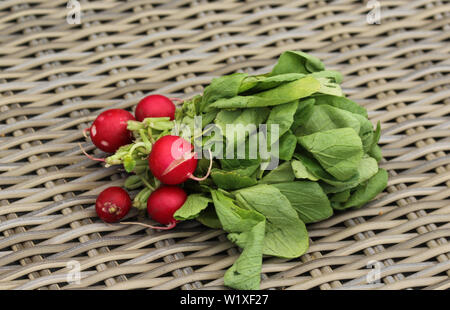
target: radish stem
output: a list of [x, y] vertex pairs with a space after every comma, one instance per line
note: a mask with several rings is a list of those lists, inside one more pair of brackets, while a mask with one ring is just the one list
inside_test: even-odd
[[139, 177], [144, 184], [151, 190], [153, 191], [155, 190], [148, 182], [145, 178], [140, 175], [139, 176]]
[[87, 157], [92, 160], [96, 161], [105, 162], [105, 159], [103, 158], [96, 158], [88, 154], [84, 149], [81, 144], [82, 143], [78, 143], [79, 146], [82, 151], [86, 157]]

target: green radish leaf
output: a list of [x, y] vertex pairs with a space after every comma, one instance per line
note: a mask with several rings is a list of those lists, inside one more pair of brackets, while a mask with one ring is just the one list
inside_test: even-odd
[[242, 82], [249, 74], [243, 73], [233, 73], [235, 74], [227, 75], [223, 76], [212, 79], [210, 85], [205, 88], [198, 112], [205, 112], [207, 107], [208, 109], [210, 104], [220, 99], [227, 98], [231, 98], [237, 95], [239, 91], [240, 86]]
[[338, 192], [354, 187], [358, 184], [359, 176], [360, 175], [356, 174], [350, 179], [345, 181], [338, 180], [326, 171], [319, 163], [319, 162], [306, 153], [298, 153], [293, 156], [303, 164], [307, 171], [307, 172], [311, 174], [316, 178], [325, 183], [321, 183], [322, 187], [326, 193], [334, 193]]
[[305, 77], [295, 81], [286, 83], [275, 88], [261, 92], [251, 96], [237, 96], [227, 99], [220, 99], [211, 104], [210, 106], [216, 108], [225, 109], [244, 108], [265, 107], [274, 106], [290, 102], [302, 98], [307, 97], [317, 92], [320, 88], [320, 82], [316, 79], [310, 76]]
[[297, 137], [289, 130], [284, 134], [280, 137], [279, 144], [279, 157], [281, 160], [290, 161], [292, 158], [293, 154], [294, 154], [297, 143]]
[[246, 138], [251, 134], [255, 134], [258, 129], [258, 125], [265, 122], [270, 112], [268, 108], [251, 108], [247, 109], [237, 110], [231, 111], [227, 110], [223, 110], [218, 113], [214, 123], [219, 127], [227, 142], [230, 142], [228, 147], [232, 147], [231, 141], [235, 141], [234, 146], [240, 145], [245, 142]]
[[338, 210], [340, 211], [345, 209], [343, 208], [342, 207], [342, 203], [340, 202], [334, 201], [332, 201], [330, 202], [333, 209], [334, 210]]
[[339, 183], [324, 179], [327, 184], [322, 184], [323, 189], [327, 193], [336, 193], [341, 192], [348, 189], [352, 189], [362, 183], [366, 181], [375, 175], [378, 171], [378, 166], [377, 161], [373, 158], [365, 154], [362, 159], [358, 167], [358, 172], [355, 177], [348, 181], [347, 182]]
[[262, 263], [262, 256], [265, 232], [265, 217], [256, 211], [248, 209], [244, 209], [236, 205], [232, 199], [226, 196], [222, 192], [213, 189], [211, 193], [216, 213], [224, 230], [230, 233], [229, 236], [230, 240], [234, 242], [244, 250], [239, 257], [227, 271], [224, 277], [224, 283], [228, 286], [237, 289], [259, 289], [260, 281], [260, 275]]
[[358, 167], [358, 183], [362, 183], [366, 181], [375, 175], [378, 171], [378, 166], [377, 161], [373, 158], [365, 154], [362, 158], [360, 163]]
[[265, 217], [257, 211], [249, 209], [245, 209], [238, 206], [231, 198], [224, 195], [221, 191], [215, 190], [211, 190], [211, 194], [213, 201], [216, 213], [221, 223], [224, 230], [231, 233], [239, 233], [247, 231], [260, 222], [265, 221]]
[[291, 126], [291, 130], [294, 131], [300, 126], [305, 124], [309, 119], [311, 116], [313, 112], [313, 108], [315, 103], [315, 99], [313, 98], [306, 98], [304, 99], [299, 101], [299, 104], [296, 112], [294, 116], [294, 120]]
[[378, 162], [382, 159], [382, 154], [381, 149], [377, 144], [373, 144], [371, 147], [371, 148], [368, 153], [371, 156], [376, 159], [377, 163]]
[[[230, 124], [236, 125], [238, 124], [246, 126], [251, 124], [256, 126], [266, 121], [268, 116], [269, 116], [270, 110], [267, 108], [262, 107], [264, 108], [255, 108], [243, 109], [240, 114], [240, 115], [235, 118], [231, 123], [227, 123]], [[226, 124], [225, 127], [226, 129]]]
[[261, 161], [260, 159], [240, 159], [234, 158], [232, 159], [220, 159], [221, 166], [223, 170], [231, 171], [234, 170], [239, 170], [240, 175], [246, 175], [250, 176], [251, 175], [259, 168]]
[[355, 117], [353, 113], [343, 110], [327, 105], [317, 105], [312, 108], [312, 112], [309, 118], [305, 123], [298, 127], [295, 133], [298, 136], [303, 136], [316, 133], [322, 131], [324, 131], [341, 128], [353, 128], [357, 134], [360, 130], [360, 121]]
[[262, 82], [268, 78], [264, 75], [257, 75], [255, 76], [248, 76], [243, 79], [241, 83], [239, 88], [238, 93], [239, 94], [245, 93], [254, 88], [261, 82]]
[[349, 199], [350, 195], [350, 189], [348, 189], [346, 190], [332, 195], [330, 199], [331, 202], [336, 202], [343, 203], [347, 201]]
[[254, 185], [257, 183], [256, 178], [246, 175], [242, 175], [238, 173], [240, 172], [235, 170], [233, 171], [228, 171], [217, 169], [212, 169], [211, 173], [211, 177], [216, 185], [220, 188], [227, 190], [233, 190]]
[[323, 70], [325, 71], [315, 72], [311, 74], [311, 75], [317, 78], [325, 78], [329, 80], [329, 83], [339, 84], [342, 83], [343, 78], [341, 73], [337, 71], [331, 70]]
[[[281, 136], [288, 131], [292, 124], [294, 120], [294, 116], [297, 110], [298, 106], [298, 100], [296, 100], [291, 102], [273, 107], [268, 117], [267, 122], [267, 127], [269, 132], [272, 125], [279, 125], [279, 136]], [[268, 134], [268, 138], [272, 135]]]
[[321, 60], [316, 57], [300, 51], [287, 51], [282, 53], [272, 71], [269, 76], [273, 76], [288, 73], [301, 73], [306, 74], [314, 72], [323, 71], [325, 68]]
[[225, 273], [224, 278], [224, 284], [235, 289], [246, 290], [255, 290], [259, 289], [260, 283], [260, 275], [262, 263], [262, 251], [265, 235], [265, 221], [261, 221], [251, 228], [249, 231], [240, 233], [230, 233], [227, 238], [234, 243], [239, 244], [245, 244], [242, 252], [238, 259], [234, 263]]
[[212, 200], [200, 194], [192, 194], [187, 197], [185, 202], [174, 214], [174, 218], [177, 220], [186, 220], [193, 219], [197, 217], [201, 211], [207, 208], [209, 202], [212, 202]]
[[287, 74], [282, 74], [274, 76], [255, 76], [257, 77], [251, 76], [245, 78], [240, 87], [239, 94], [247, 95], [252, 94], [277, 87], [287, 82], [295, 81], [301, 78], [305, 77], [305, 74], [297, 73], [285, 73]]
[[315, 176], [315, 175], [311, 173], [303, 163], [302, 161], [296, 160], [292, 160], [291, 163], [292, 168], [295, 178], [300, 179], [307, 179], [313, 181], [317, 181], [320, 179]]
[[368, 115], [366, 109], [349, 99], [344, 97], [338, 96], [328, 95], [322, 94], [318, 94], [313, 96], [317, 105], [329, 105], [339, 109], [354, 113], [368, 118]]
[[373, 134], [373, 140], [371, 145], [368, 151], [368, 154], [374, 158], [375, 158], [378, 163], [381, 160], [382, 156], [381, 149], [378, 145], [379, 140], [381, 135], [381, 126], [379, 121], [377, 124], [377, 125], [376, 129]]
[[333, 213], [331, 206], [326, 194], [325, 194], [320, 186], [317, 182], [305, 181], [297, 181], [293, 182], [273, 184], [289, 201], [294, 209], [297, 211], [300, 218], [304, 223], [314, 223], [329, 218]]
[[220, 160], [223, 171], [233, 172], [239, 174], [240, 176], [254, 178], [255, 175], [260, 168], [261, 160], [257, 159], [222, 159]]
[[376, 144], [380, 141], [379, 140], [381, 135], [381, 125], [379, 120], [377, 123], [377, 126], [375, 132], [374, 130], [373, 143]]
[[300, 79], [281, 85], [278, 87], [265, 91], [259, 93], [254, 96], [258, 98], [272, 100], [277, 104], [270, 104], [273, 105], [277, 105], [290, 102], [302, 98], [306, 97], [310, 94], [317, 92], [320, 88], [320, 82], [315, 78], [309, 75]]
[[383, 169], [379, 169], [377, 173], [367, 181], [359, 185], [356, 190], [351, 196], [342, 206], [343, 209], [354, 207], [360, 207], [371, 200], [382, 191], [387, 185], [388, 177], [388, 173]]
[[299, 218], [297, 213], [288, 200], [275, 186], [264, 184], [254, 186], [235, 191], [238, 204], [249, 210], [253, 210], [265, 216], [267, 220], [266, 223], [266, 232], [264, 240], [263, 254], [286, 258], [293, 258], [298, 257], [305, 253], [308, 247], [308, 236], [305, 225]]
[[[204, 157], [198, 160], [198, 162], [197, 167], [195, 171], [195, 175], [199, 175], [199, 176], [208, 174], [207, 173], [210, 165], [210, 159], [205, 157]], [[213, 159], [212, 168], [219, 168], [219, 164], [215, 161]]]
[[210, 207], [208, 207], [200, 212], [200, 213], [196, 218], [197, 221], [210, 228], [217, 229], [223, 229], [223, 228], [214, 208]]
[[373, 127], [372, 123], [366, 118], [358, 114], [353, 114], [354, 117], [359, 121], [360, 125], [359, 135], [361, 139], [363, 146], [363, 148], [364, 152], [368, 152], [370, 150], [371, 146], [373, 143], [373, 138], [374, 134]]
[[336, 129], [318, 132], [305, 136], [298, 137], [299, 143], [309, 152], [310, 152], [326, 171], [332, 175], [337, 179], [341, 181], [346, 181], [353, 177], [357, 172], [363, 153], [362, 143], [360, 138], [353, 128], [341, 128], [340, 129]]
[[225, 135], [226, 129], [226, 125], [229, 124], [233, 124], [238, 117], [242, 114], [243, 110], [241, 109], [237, 109], [235, 110], [220, 110], [217, 115], [214, 121], [214, 122], [222, 131]]
[[202, 128], [203, 128], [207, 125], [212, 123], [216, 118], [219, 111], [218, 109], [215, 109], [208, 112], [204, 113], [201, 114], [202, 118]]
[[[343, 96], [343, 94], [341, 88], [339, 84], [335, 82], [333, 78], [325, 77], [320, 77], [319, 78], [317, 74], [312, 74], [320, 83], [320, 88], [318, 92], [324, 94], [326, 94], [336, 96]], [[322, 72], [318, 72], [321, 73], [326, 72], [324, 71]]]
[[260, 184], [269, 184], [294, 181], [295, 177], [294, 174], [290, 165], [289, 162], [284, 162], [276, 168], [277, 169], [272, 170], [259, 181]]

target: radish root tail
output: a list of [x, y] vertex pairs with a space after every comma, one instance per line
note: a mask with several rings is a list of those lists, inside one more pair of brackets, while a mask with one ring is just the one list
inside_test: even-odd
[[92, 160], [96, 161], [105, 162], [105, 159], [103, 158], [96, 158], [91, 155], [88, 154], [84, 149], [81, 144], [82, 143], [78, 143], [79, 146], [85, 156]]
[[137, 222], [119, 222], [120, 224], [131, 225], [139, 225], [148, 228], [156, 229], [161, 230], [168, 230], [172, 229], [176, 226], [176, 222], [172, 222], [166, 226], [155, 226], [143, 223]]
[[209, 176], [211, 172], [213, 161], [212, 154], [210, 149], [208, 149], [210, 162], [209, 165], [208, 170], [206, 175], [200, 178], [192, 175], [189, 178], [196, 181], [202, 181], [206, 180]]
[[184, 100], [179, 98], [171, 98], [173, 97], [169, 98], [169, 100], [174, 101], [181, 104], [182, 102], [183, 104]]
[[86, 132], [91, 129], [89, 128], [91, 127], [86, 127], [88, 128], [83, 129], [83, 135], [86, 139], [90, 138], [88, 137]]

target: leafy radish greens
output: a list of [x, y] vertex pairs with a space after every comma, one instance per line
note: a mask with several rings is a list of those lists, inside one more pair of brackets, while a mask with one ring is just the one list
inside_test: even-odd
[[[334, 211], [360, 207], [376, 197], [387, 185], [387, 172], [377, 166], [382, 156], [378, 143], [380, 136], [380, 124], [375, 129], [369, 120], [365, 108], [345, 97], [341, 89], [342, 76], [339, 72], [327, 70], [318, 58], [299, 51], [287, 51], [280, 56], [272, 71], [266, 74], [252, 76], [245, 73], [237, 73], [214, 78], [202, 95], [198, 95], [184, 102], [181, 108], [177, 109], [174, 122], [163, 118], [146, 119], [142, 122], [130, 121], [128, 127], [137, 139], [136, 145], [123, 147], [106, 160], [108, 164], [122, 163], [127, 171], [136, 173], [128, 178], [125, 184], [130, 189], [143, 188], [133, 201], [136, 207], [143, 208], [151, 191], [159, 185], [145, 167], [145, 155], [149, 153], [152, 143], [175, 128], [188, 127], [192, 133], [196, 116], [201, 116], [203, 134], [198, 141], [205, 149], [219, 138], [206, 129], [213, 123], [218, 127], [224, 139], [219, 140], [224, 151], [234, 150], [235, 145], [241, 144], [245, 146], [245, 156], [224, 159], [214, 158], [211, 174], [206, 180], [199, 182], [187, 181], [183, 186], [190, 194], [185, 203], [173, 216], [178, 220], [197, 220], [208, 227], [224, 229], [228, 234], [228, 239], [243, 249], [240, 256], [226, 272], [224, 278], [225, 285], [238, 289], [259, 289], [261, 268], [264, 255], [286, 258], [296, 258], [307, 252], [309, 241], [306, 224], [322, 221], [332, 216]], [[250, 157], [250, 132], [240, 135], [226, 128], [230, 124], [244, 127], [277, 124], [279, 131], [267, 133], [267, 139], [258, 139], [257, 143], [271, 149], [278, 145], [278, 166], [272, 170], [260, 169], [270, 161], [259, 150], [255, 159]], [[203, 157], [197, 168], [196, 175], [205, 175], [209, 161]]]

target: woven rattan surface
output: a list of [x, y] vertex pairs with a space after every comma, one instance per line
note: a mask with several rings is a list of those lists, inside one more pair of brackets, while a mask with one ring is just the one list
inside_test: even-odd
[[[308, 226], [312, 243], [308, 253], [297, 259], [264, 258], [262, 289], [448, 289], [450, 285], [450, 199], [450, 119], [449, 58], [450, 2], [430, 0], [336, 1], [315, 0], [279, 1], [194, 1], [132, 0], [78, 1], [82, 10], [81, 24], [68, 23], [66, 16], [73, 17], [67, 0], [13, 0], [0, 3], [0, 289], [67, 289], [71, 288], [116, 289], [222, 289], [224, 273], [239, 255], [239, 249], [228, 241], [224, 232], [207, 228], [193, 221], [181, 223], [174, 230], [161, 232], [134, 225], [104, 224], [97, 218], [93, 207], [97, 194], [107, 186], [122, 184], [126, 175], [116, 167], [107, 168], [86, 158], [80, 151], [79, 142], [90, 152], [103, 157], [81, 133], [103, 109], [115, 107], [131, 109], [145, 94], [160, 93], [185, 99], [202, 91], [213, 77], [234, 72], [264, 73], [270, 70], [279, 55], [286, 50], [301, 50], [322, 58], [328, 69], [338, 70], [344, 74], [343, 88], [348, 97], [366, 107], [373, 123], [381, 122], [382, 166], [389, 171], [390, 179], [386, 190], [365, 207], [336, 214], [328, 220]], [[378, 3], [381, 7], [379, 24], [369, 23], [376, 14]], [[382, 279], [371, 282], [371, 274], [379, 271]], [[76, 274], [77, 269], [81, 271], [81, 281], [76, 284]], [[137, 220], [135, 211], [127, 219]]]

